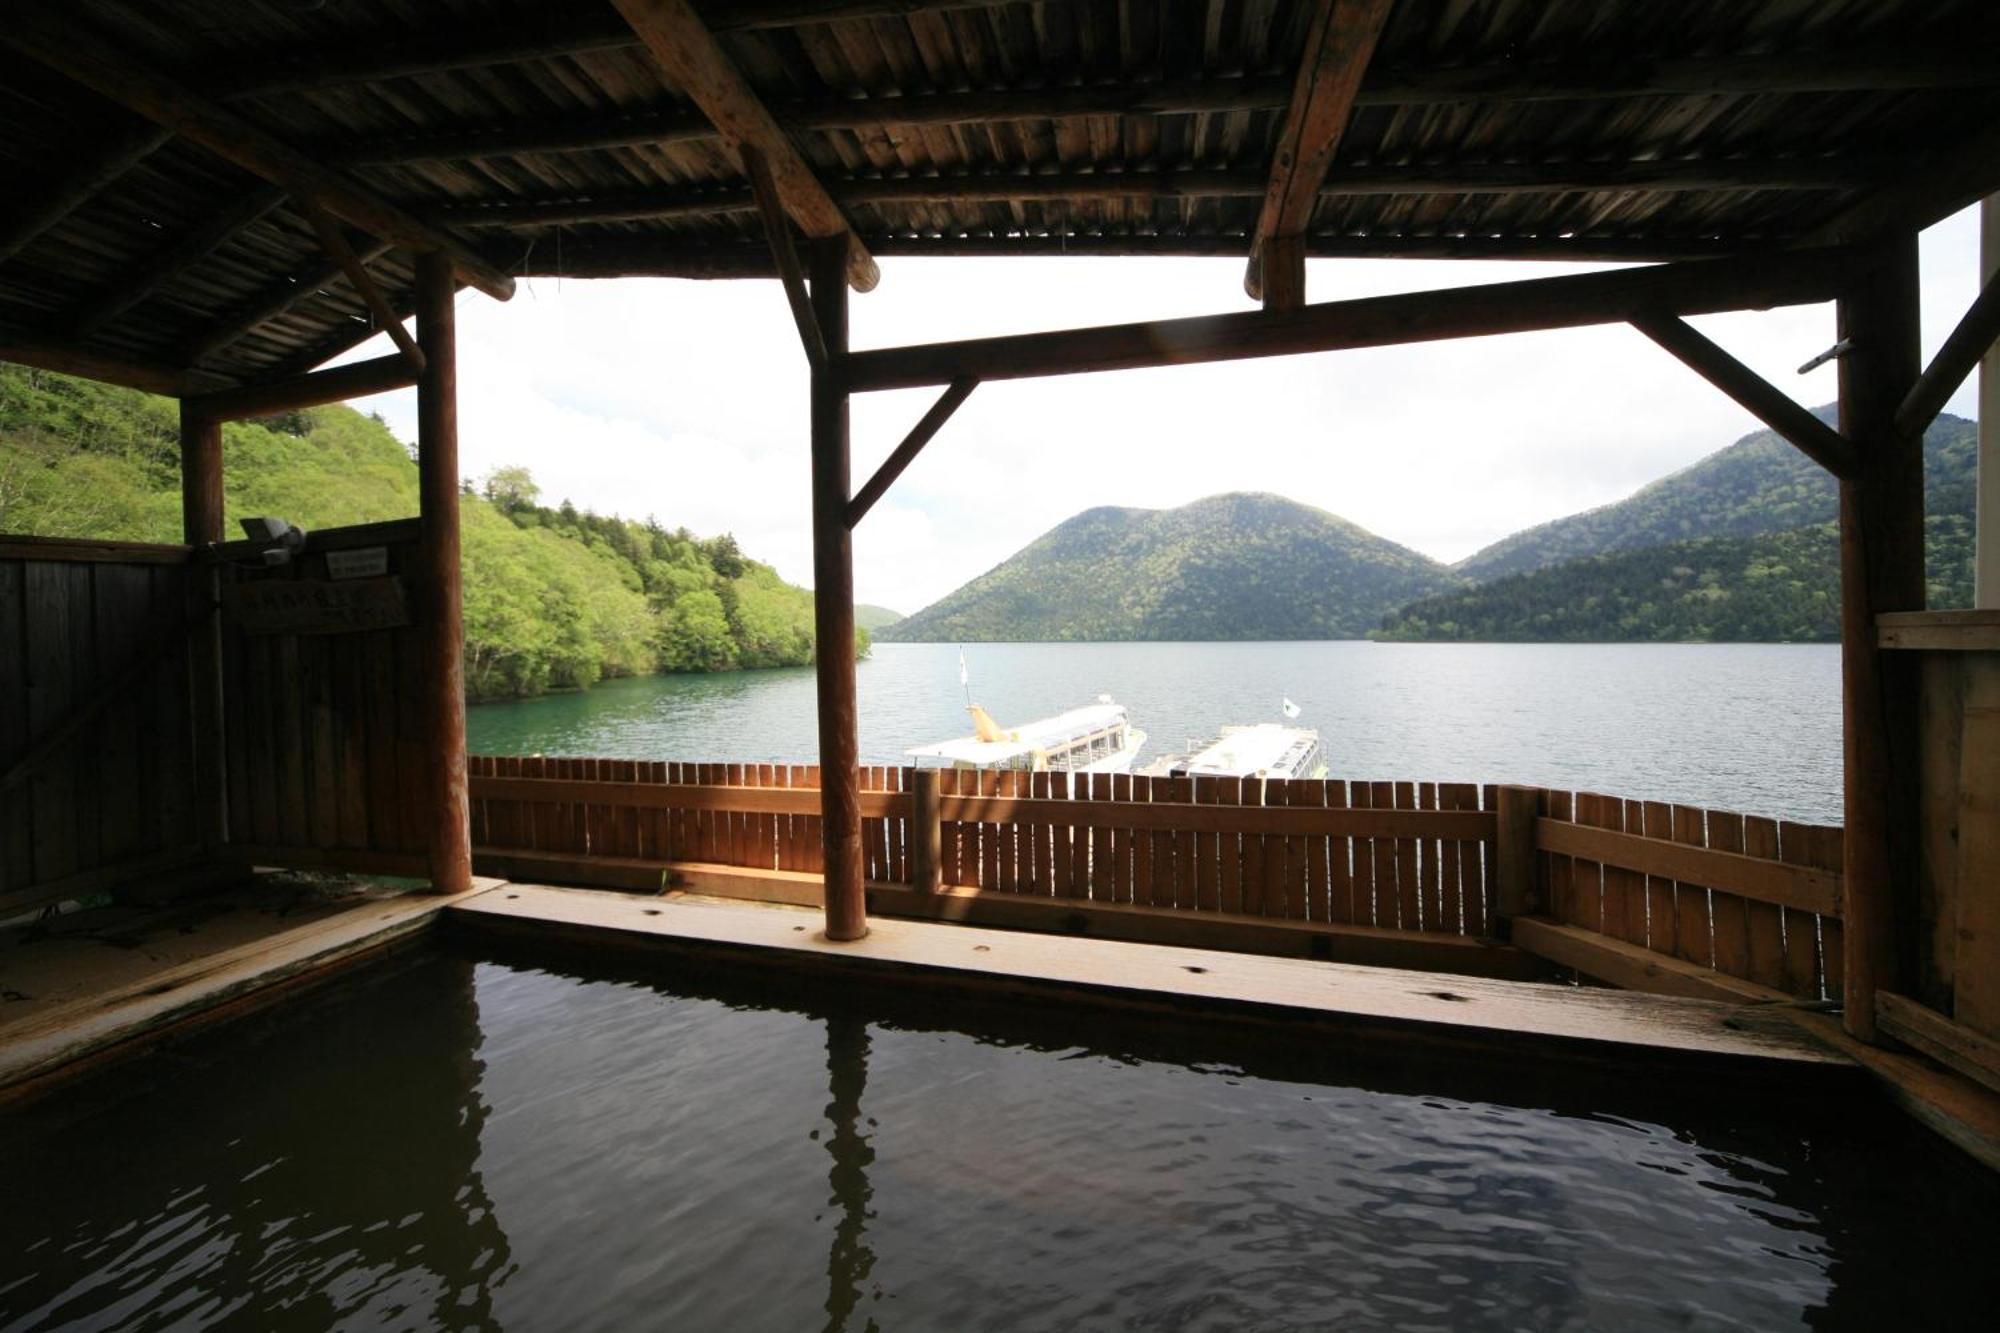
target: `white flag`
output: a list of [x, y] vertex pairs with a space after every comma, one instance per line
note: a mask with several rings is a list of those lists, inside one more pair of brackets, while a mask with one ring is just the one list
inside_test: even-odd
[[1282, 703], [1282, 713], [1288, 719], [1295, 719], [1300, 716], [1301, 708], [1288, 698], [1283, 698]]

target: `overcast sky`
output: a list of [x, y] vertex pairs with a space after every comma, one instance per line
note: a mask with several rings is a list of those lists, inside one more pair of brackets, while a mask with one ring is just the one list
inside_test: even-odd
[[[1637, 333], [1620, 326], [1221, 364], [982, 385], [862, 524], [855, 537], [857, 599], [912, 613], [986, 570], [1068, 516], [1094, 505], [1169, 507], [1228, 490], [1270, 490], [1325, 509], [1443, 561], [1454, 561], [1517, 529], [1618, 499], [1759, 427], [1746, 413]], [[811, 585], [807, 368], [776, 281], [526, 281], [505, 305], [470, 291], [459, 295], [461, 467], [470, 477], [514, 463], [532, 469], [545, 500], [738, 537], [746, 552]], [[1240, 259], [883, 259], [879, 288], [850, 301], [855, 349], [1249, 308]], [[1800, 377], [1795, 368], [1834, 341], [1831, 306], [1694, 319], [1693, 323], [1803, 404], [1835, 398], [1833, 366]], [[1586, 271], [1582, 265], [1316, 259], [1308, 265], [1308, 299], [1316, 301]], [[1926, 233], [1923, 248], [1925, 354], [1934, 350], [1977, 290], [1977, 210], [1969, 210]], [[936, 396], [929, 389], [857, 396], [852, 415], [857, 488]], [[402, 439], [416, 438], [413, 390], [355, 403], [382, 413]], [[1973, 415], [1970, 382], [1948, 409]], [[389, 350], [379, 338], [352, 357]]]

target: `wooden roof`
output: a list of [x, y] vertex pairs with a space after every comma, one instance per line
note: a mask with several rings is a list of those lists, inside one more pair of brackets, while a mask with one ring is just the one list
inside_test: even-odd
[[[1333, 145], [1323, 183], [1305, 185], [1303, 246], [1314, 255], [1675, 258], [1785, 246], [1891, 220], [1918, 225], [2000, 184], [2000, 5], [1964, 0], [1366, 0], [1387, 17], [1330, 129], [1299, 113], [1300, 69], [1337, 0], [1089, 0], [988, 4], [949, 0], [708, 0], [695, 6], [732, 65], [871, 254], [1246, 254], [1287, 164]], [[0, 175], [17, 186], [0, 217], [0, 345], [29, 342], [242, 380], [303, 371], [369, 335], [368, 309], [318, 243], [297, 191], [120, 106], [136, 66], [261, 134], [343, 182], [395, 211], [381, 227], [349, 227], [348, 238], [395, 306], [409, 308], [412, 233], [449, 238], [502, 274], [743, 276], [772, 270], [740, 156], [609, 2], [565, 0], [21, 0], [0, 36]], [[78, 82], [77, 49], [137, 63]]]

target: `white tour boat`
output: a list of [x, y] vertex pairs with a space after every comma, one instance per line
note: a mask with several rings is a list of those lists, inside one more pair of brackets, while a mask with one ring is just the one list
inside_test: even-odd
[[1102, 695], [1099, 702], [1010, 729], [1001, 728], [979, 704], [967, 705], [976, 731], [973, 736], [909, 749], [905, 753], [917, 767], [1012, 770], [1039, 772], [1108, 773], [1129, 772], [1146, 739], [1146, 733], [1131, 725], [1125, 708]]
[[1217, 737], [1205, 745], [1191, 742], [1187, 753], [1166, 756], [1146, 768], [1147, 775], [1176, 777], [1221, 776], [1288, 779], [1325, 777], [1327, 771], [1318, 731], [1270, 722], [1222, 727]]

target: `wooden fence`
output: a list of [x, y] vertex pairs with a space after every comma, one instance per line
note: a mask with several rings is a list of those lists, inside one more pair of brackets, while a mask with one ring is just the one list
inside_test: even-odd
[[[1509, 929], [1524, 948], [1603, 979], [1705, 995], [1837, 995], [1840, 986], [1840, 830], [1658, 803], [1533, 789], [1525, 828], [1512, 831], [1499, 813], [1505, 789], [1454, 783], [1256, 780], [942, 771], [935, 813], [939, 887], [988, 895], [1443, 936], [1484, 937]], [[510, 856], [559, 878], [566, 864], [615, 864], [639, 869], [638, 884], [672, 867], [720, 866], [810, 874], [821, 868], [818, 773], [811, 765], [654, 763], [602, 759], [471, 757], [473, 838], [482, 856]], [[900, 885], [917, 879], [921, 845], [914, 769], [871, 767], [862, 770], [864, 863], [871, 882]], [[1529, 838], [1517, 895], [1502, 885], [1510, 838]], [[1518, 901], [1520, 916], [1500, 926], [1500, 902]]]
[[0, 912], [76, 896], [191, 857], [198, 841], [190, 813], [192, 759], [186, 626], [190, 618], [188, 549], [177, 546], [12, 538], [0, 538]]

